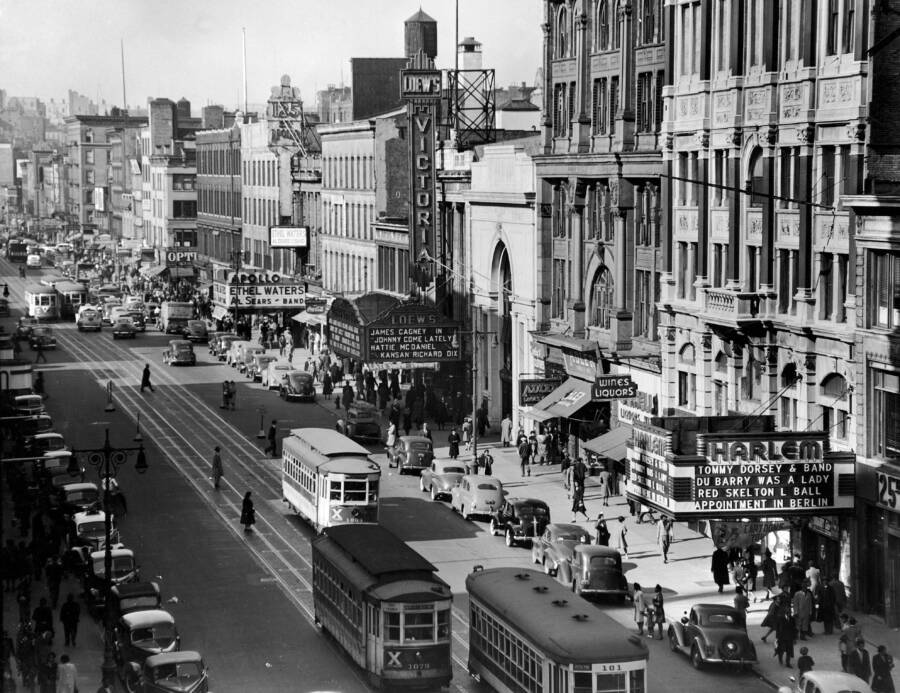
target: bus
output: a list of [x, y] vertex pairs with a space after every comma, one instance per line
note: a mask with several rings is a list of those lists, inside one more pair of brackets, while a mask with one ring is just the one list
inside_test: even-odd
[[26, 288], [25, 293], [26, 307], [27, 315], [35, 318], [39, 320], [47, 320], [58, 319], [59, 315], [59, 310], [58, 295], [55, 288], [45, 286], [38, 284], [29, 284]]
[[483, 569], [478, 565], [465, 581], [469, 599], [469, 672], [501, 693], [646, 693], [649, 649], [639, 637], [551, 577], [537, 571], [514, 568]]
[[7, 246], [7, 258], [10, 262], [21, 263], [25, 263], [28, 255], [28, 245], [24, 240], [18, 239], [9, 239]]
[[64, 280], [55, 283], [54, 285], [59, 297], [59, 303], [60, 317], [66, 319], [74, 319], [78, 314], [81, 307], [88, 303], [88, 292], [83, 283]]
[[284, 502], [296, 513], [305, 518], [318, 532], [327, 527], [344, 524], [378, 523], [378, 496], [381, 471], [377, 463], [372, 461], [367, 450], [337, 431], [325, 428], [292, 429], [283, 442], [282, 467], [282, 493]]
[[381, 525], [343, 525], [328, 528], [312, 542], [314, 621], [341, 645], [355, 662], [366, 671], [371, 684], [379, 688], [426, 687], [431, 689], [448, 685], [452, 676], [451, 651], [451, 611], [452, 593], [449, 585], [436, 575], [438, 569]]

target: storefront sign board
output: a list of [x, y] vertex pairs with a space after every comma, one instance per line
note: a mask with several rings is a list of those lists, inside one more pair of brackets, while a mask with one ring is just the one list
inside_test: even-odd
[[591, 389], [592, 400], [598, 401], [607, 400], [627, 399], [635, 397], [638, 391], [636, 383], [627, 375], [599, 375], [594, 378], [594, 382]]
[[540, 401], [558, 387], [561, 381], [558, 379], [519, 379], [519, 402], [521, 406], [532, 406]]
[[213, 287], [214, 304], [230, 309], [236, 307], [242, 309], [256, 309], [275, 310], [295, 308], [303, 308], [305, 304], [305, 289], [303, 284], [296, 283], [260, 284], [237, 284], [218, 282], [214, 282]]
[[563, 356], [566, 373], [570, 376], [579, 378], [583, 380], [592, 381], [597, 377], [597, 363], [594, 358], [590, 358], [580, 355], [564, 352]]
[[876, 505], [885, 508], [894, 512], [900, 513], [900, 475], [883, 470], [878, 470], [876, 473], [877, 493], [876, 498]]
[[401, 304], [391, 309], [366, 326], [367, 333], [365, 359], [370, 362], [402, 362], [421, 363], [457, 361], [461, 358], [459, 328], [458, 324], [448, 323], [443, 315], [433, 308], [419, 304]]

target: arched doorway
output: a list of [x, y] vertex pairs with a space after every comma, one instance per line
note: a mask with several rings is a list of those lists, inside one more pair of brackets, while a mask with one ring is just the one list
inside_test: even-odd
[[492, 267], [492, 287], [496, 292], [497, 323], [495, 327], [496, 331], [500, 399], [498, 416], [502, 417], [512, 413], [513, 399], [513, 351], [511, 302], [512, 292], [512, 276], [510, 259], [506, 245], [502, 242], [496, 247]]

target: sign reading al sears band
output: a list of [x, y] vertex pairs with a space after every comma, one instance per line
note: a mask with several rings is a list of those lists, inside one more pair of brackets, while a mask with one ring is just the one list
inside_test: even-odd
[[229, 308], [235, 307], [242, 308], [266, 308], [273, 309], [302, 308], [305, 304], [305, 289], [303, 284], [286, 282], [278, 283], [255, 283], [257, 284], [215, 282], [213, 287], [214, 295], [214, 303]]

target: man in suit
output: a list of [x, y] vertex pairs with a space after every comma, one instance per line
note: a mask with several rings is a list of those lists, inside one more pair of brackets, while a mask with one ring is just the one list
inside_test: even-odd
[[856, 647], [850, 653], [848, 657], [848, 673], [854, 674], [868, 683], [871, 677], [871, 669], [869, 653], [865, 648], [865, 640], [860, 637], [855, 641]]

